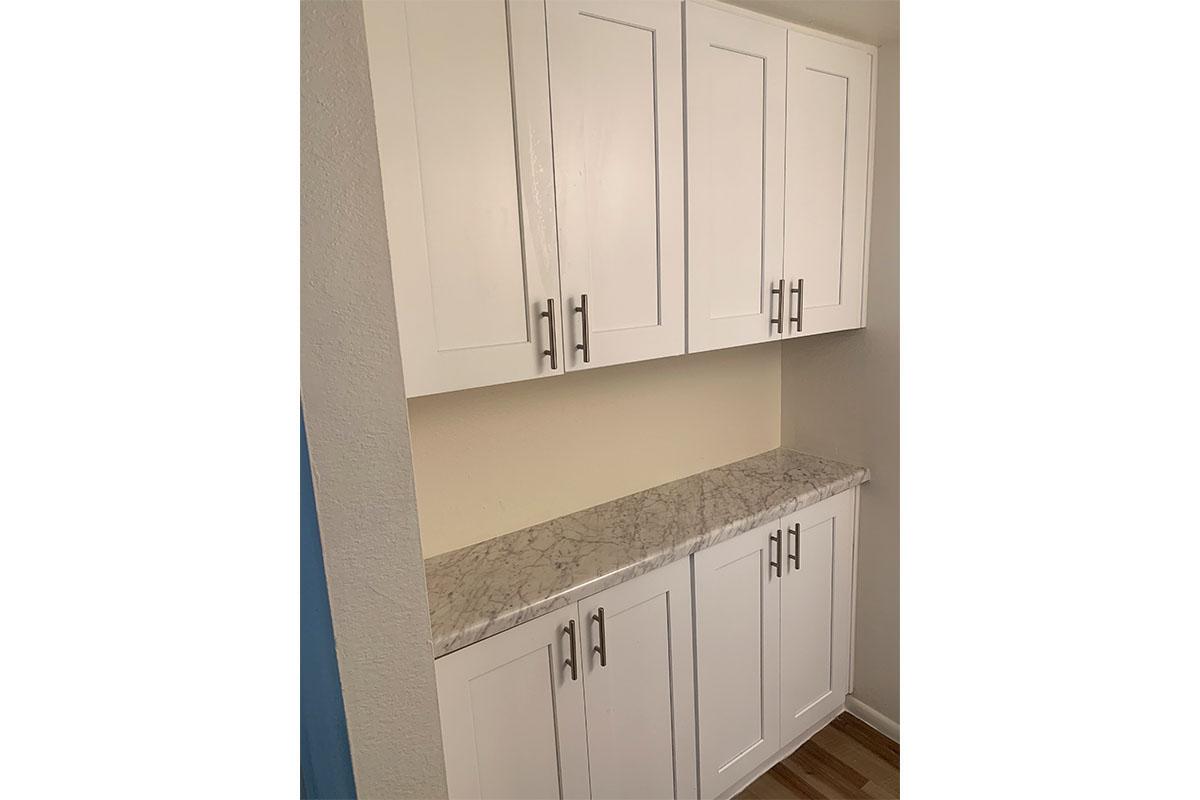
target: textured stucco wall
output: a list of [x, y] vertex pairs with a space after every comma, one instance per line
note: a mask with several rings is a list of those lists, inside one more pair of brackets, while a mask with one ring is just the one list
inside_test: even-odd
[[316, 500], [356, 786], [361, 798], [445, 797], [447, 793], [436, 696], [424, 569], [420, 546], [402, 370], [391, 281], [361, 3], [305, 1], [301, 5], [301, 386], [310, 449]]
[[898, 723], [900, 718], [899, 681], [899, 43], [881, 45], [879, 55], [873, 216], [866, 329], [786, 341], [782, 357], [782, 444], [862, 464], [871, 468], [872, 480], [862, 490], [855, 645], [855, 697]]
[[412, 399], [409, 406], [424, 552], [429, 557], [777, 447], [780, 439], [780, 344], [770, 343], [597, 369], [556, 377]]

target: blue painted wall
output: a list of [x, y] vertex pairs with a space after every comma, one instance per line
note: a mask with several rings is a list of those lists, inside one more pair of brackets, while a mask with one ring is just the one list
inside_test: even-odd
[[336, 656], [305, 428], [301, 409], [300, 445], [301, 457], [300, 561], [301, 565], [301, 648], [301, 690], [300, 739], [301, 797], [321, 799], [356, 797], [337, 660]]

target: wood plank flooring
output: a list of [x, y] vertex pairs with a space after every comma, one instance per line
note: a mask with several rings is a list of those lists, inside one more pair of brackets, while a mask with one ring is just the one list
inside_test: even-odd
[[900, 786], [899, 767], [900, 753], [898, 744], [848, 713], [844, 712], [789, 756], [751, 784], [737, 796], [741, 800], [781, 800], [791, 798], [818, 800], [898, 799]]

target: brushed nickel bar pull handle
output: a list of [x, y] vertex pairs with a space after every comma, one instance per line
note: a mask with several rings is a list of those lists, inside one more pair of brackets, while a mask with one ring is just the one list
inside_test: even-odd
[[795, 552], [791, 553], [791, 546], [789, 542], [789, 548], [788, 559], [793, 564], [795, 569], [800, 570], [800, 525], [798, 522], [793, 528], [789, 526], [788, 531], [789, 535], [794, 535], [795, 547]]
[[582, 344], [577, 344], [575, 349], [583, 351], [583, 359], [585, 363], [590, 363], [590, 323], [589, 318], [588, 295], [585, 293], [580, 295], [580, 305], [575, 307], [574, 311], [581, 314], [582, 318]]
[[[777, 578], [782, 578], [782, 530], [778, 530], [775, 534], [770, 535], [770, 542], [776, 546], [776, 560], [769, 560], [769, 568], [775, 568]], [[770, 558], [770, 553], [767, 554]]]
[[543, 356], [549, 356], [551, 369], [556, 371], [557, 367], [557, 346], [556, 327], [554, 309], [554, 299], [549, 297], [546, 301], [546, 311], [541, 312], [541, 317], [548, 318], [548, 325], [550, 344], [550, 348], [543, 351]]
[[564, 633], [568, 633], [570, 645], [570, 657], [564, 661], [564, 666], [570, 666], [572, 682], [578, 680], [578, 670], [576, 654], [576, 624], [573, 618], [564, 629]]
[[797, 328], [798, 332], [803, 330], [803, 318], [804, 282], [804, 278], [799, 278], [798, 283], [799, 294], [798, 301], [798, 321]]
[[597, 614], [592, 615], [592, 619], [599, 623], [599, 645], [593, 647], [593, 651], [599, 654], [601, 667], [605, 667], [607, 663], [606, 658], [605, 614], [603, 607], [600, 607]]
[[804, 279], [800, 278], [797, 282], [797, 286], [789, 290], [790, 294], [796, 296], [796, 301], [795, 306], [796, 312], [795, 316], [790, 316], [788, 321], [796, 323], [796, 332], [802, 332], [803, 300], [803, 293]]
[[778, 326], [778, 331], [781, 335], [783, 332], [782, 317], [783, 319], [783, 294], [784, 280], [780, 279], [778, 283], [778, 287], [772, 287], [770, 291], [771, 295], [769, 314], [773, 311], [775, 295], [779, 295], [779, 317], [769, 316], [769, 330], [771, 326]]

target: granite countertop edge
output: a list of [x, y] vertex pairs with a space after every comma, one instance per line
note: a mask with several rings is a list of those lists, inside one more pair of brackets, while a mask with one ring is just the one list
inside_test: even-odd
[[[476, 544], [425, 559], [435, 659], [634, 578], [774, 520], [870, 481], [869, 469], [780, 447], [762, 454], [716, 468]], [[685, 491], [702, 484], [708, 478], [753, 462], [774, 457], [806, 459], [837, 472], [836, 476], [801, 476], [798, 481], [782, 475], [783, 497], [758, 508], [708, 525], [702, 524], [643, 552], [632, 546], [627, 562], [617, 554], [618, 565], [583, 580], [567, 580], [565, 585], [523, 597], [520, 585], [498, 586], [507, 568], [514, 575], [526, 575], [530, 568], [520, 564], [496, 563], [510, 546], [527, 546], [577, 519], [586, 524], [596, 524], [592, 518], [601, 517], [612, 507], [634, 505], [657, 492]], [[484, 599], [462, 598], [461, 587], [475, 578], [486, 587]], [[570, 537], [564, 542], [556, 541], [559, 550], [572, 545]], [[635, 529], [628, 538], [637, 538]], [[534, 568], [551, 566], [539, 563]]]

